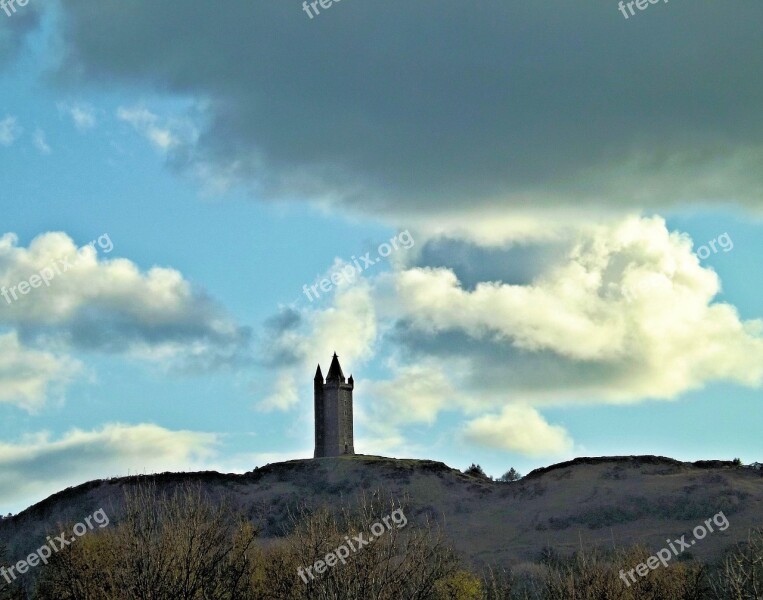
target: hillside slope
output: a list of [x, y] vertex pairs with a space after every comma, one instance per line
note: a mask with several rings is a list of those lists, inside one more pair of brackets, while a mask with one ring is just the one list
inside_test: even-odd
[[265, 537], [282, 535], [288, 523], [288, 512], [301, 504], [353, 503], [361, 492], [391, 495], [404, 501], [408, 518], [415, 523], [428, 518], [439, 522], [458, 550], [476, 563], [510, 564], [536, 558], [545, 546], [566, 553], [581, 547], [644, 544], [656, 550], [665, 546], [666, 538], [676, 539], [722, 510], [730, 523], [728, 529], [710, 534], [690, 550], [700, 559], [716, 559], [727, 545], [746, 539], [749, 529], [763, 526], [763, 472], [735, 466], [728, 462], [712, 461], [685, 463], [666, 458], [649, 456], [585, 458], [537, 470], [515, 483], [499, 483], [468, 476], [439, 462], [395, 459], [360, 455], [333, 459], [299, 460], [269, 465], [241, 475], [210, 472], [165, 474], [96, 481], [60, 492], [11, 519], [0, 521], [0, 541], [7, 543], [15, 556], [40, 545], [48, 533], [62, 531], [56, 523], [73, 523], [103, 507], [114, 522], [119, 519], [125, 487], [151, 481], [160, 492], [185, 483], [198, 484], [212, 497], [225, 496], [263, 526]]

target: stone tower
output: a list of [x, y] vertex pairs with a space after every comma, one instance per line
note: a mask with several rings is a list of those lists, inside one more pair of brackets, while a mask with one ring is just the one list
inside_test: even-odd
[[314, 379], [315, 441], [315, 447], [314, 458], [348, 455], [354, 454], [353, 420], [353, 396], [354, 382], [352, 374], [346, 382], [337, 356], [335, 352], [325, 382], [319, 364]]

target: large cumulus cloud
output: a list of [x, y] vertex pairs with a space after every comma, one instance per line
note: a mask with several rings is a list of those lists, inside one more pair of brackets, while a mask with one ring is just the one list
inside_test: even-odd
[[177, 270], [156, 266], [143, 273], [132, 261], [98, 253], [114, 247], [108, 235], [99, 238], [98, 245], [78, 248], [66, 233], [52, 232], [36, 236], [27, 247], [20, 246], [14, 233], [0, 236], [0, 326], [7, 330], [0, 343], [6, 352], [0, 368], [0, 401], [13, 402], [29, 410], [40, 407], [49, 386], [69, 380], [76, 370], [76, 362], [66, 357], [67, 352], [80, 351], [122, 354], [176, 370], [193, 372], [245, 365], [249, 362], [250, 330], [241, 326], [202, 290], [193, 286]]
[[[388, 366], [389, 378], [379, 381], [357, 380], [368, 401], [358, 416], [368, 445], [380, 450], [403, 446], [407, 426], [433, 423], [446, 411], [464, 416], [463, 435], [467, 441], [535, 456], [566, 453], [573, 447], [571, 437], [561, 426], [546, 422], [541, 411], [553, 405], [635, 403], [647, 398], [669, 400], [719, 380], [757, 387], [763, 380], [763, 321], [742, 320], [733, 306], [721, 300], [718, 274], [701, 264], [687, 235], [669, 231], [662, 217], [631, 217], [604, 224], [592, 224], [555, 243], [552, 251], [469, 247], [463, 241], [417, 238], [422, 248], [411, 264], [397, 264], [394, 270], [363, 282], [364, 316], [373, 318], [379, 341], [374, 357]], [[291, 326], [274, 330], [275, 347], [295, 347]], [[287, 322], [308, 325], [321, 321], [313, 310], [308, 323], [294, 310]], [[459, 265], [466, 257], [480, 269], [447, 268], [446, 264]], [[531, 257], [517, 268], [508, 258], [512, 256]], [[533, 434], [517, 436], [518, 427]], [[336, 314], [337, 307], [330, 307], [326, 315]]]
[[465, 289], [452, 269], [417, 265], [395, 275], [395, 296], [400, 312], [396, 338], [415, 354], [472, 357], [477, 381], [487, 381], [492, 389], [513, 389], [542, 397], [630, 401], [646, 397], [671, 398], [719, 379], [757, 386], [763, 377], [763, 325], [760, 320], [742, 321], [734, 307], [717, 299], [721, 284], [715, 272], [701, 265], [687, 236], [668, 231], [662, 218], [628, 218], [616, 224], [594, 226], [578, 235], [563, 258], [546, 266], [529, 283], [513, 284], [498, 278], [477, 283], [472, 289]]
[[[31, 241], [28, 248], [18, 247], [16, 235], [8, 234], [0, 237], [0, 284], [4, 291], [19, 287], [19, 283], [37, 277], [38, 287], [24, 295], [7, 293], [0, 312], [0, 324], [15, 327], [24, 338], [53, 337], [81, 349], [128, 353], [145, 358], [177, 358], [179, 362], [196, 368], [243, 360], [248, 340], [248, 331], [240, 327], [202, 291], [193, 287], [177, 270], [155, 266], [144, 273], [132, 262], [123, 258], [105, 259], [98, 255], [99, 246], [78, 248], [67, 234], [61, 233], [45, 233]], [[39, 274], [47, 269], [54, 276], [46, 283], [40, 283]]]

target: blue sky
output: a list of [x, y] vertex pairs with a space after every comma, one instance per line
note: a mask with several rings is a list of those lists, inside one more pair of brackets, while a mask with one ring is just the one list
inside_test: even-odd
[[[326, 368], [333, 350], [356, 381], [356, 452], [433, 459], [461, 469], [476, 461], [496, 477], [512, 466], [522, 471], [583, 455], [660, 454], [686, 460], [711, 458], [761, 460], [762, 305], [758, 283], [763, 245], [759, 215], [761, 135], [756, 72], [763, 54], [743, 23], [755, 22], [755, 6], [702, 17], [676, 4], [625, 21], [613, 5], [570, 12], [562, 3], [549, 12], [496, 5], [461, 18], [456, 3], [439, 3], [439, 10], [342, 5], [310, 21], [295, 1], [267, 9], [236, 1], [224, 10], [183, 11], [175, 1], [159, 7], [88, 1], [66, 8], [34, 0], [12, 17], [0, 17], [0, 199], [0, 283], [9, 288], [104, 234], [114, 249], [85, 252], [84, 264], [0, 308], [0, 513], [16, 512], [66, 486], [126, 473], [205, 469], [235, 471], [312, 454], [312, 378], [317, 361]], [[412, 241], [313, 303], [302, 290], [403, 232]], [[616, 73], [596, 49], [609, 40], [615, 59], [627, 56], [627, 45], [657, 40], [666, 46], [645, 52], [640, 67]], [[707, 24], [714, 21], [714, 56], [683, 35]], [[700, 260], [693, 252], [712, 241], [719, 250]], [[332, 41], [350, 45], [357, 51], [332, 55]], [[671, 55], [693, 76], [676, 78]], [[703, 82], [737, 85], [733, 96]], [[439, 45], [452, 48], [452, 61], [440, 60]], [[484, 32], [484, 46], [469, 41], [475, 31]], [[527, 56], [535, 56], [537, 71], [525, 70]]]

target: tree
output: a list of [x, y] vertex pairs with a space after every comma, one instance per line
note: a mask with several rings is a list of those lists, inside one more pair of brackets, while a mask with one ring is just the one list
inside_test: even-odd
[[749, 532], [747, 541], [738, 545], [727, 551], [717, 575], [710, 581], [717, 598], [723, 598], [756, 599], [761, 597], [761, 591], [763, 587], [763, 529], [757, 529]]
[[[256, 528], [224, 497], [211, 497], [189, 484], [165, 493], [150, 485], [128, 489], [123, 516], [108, 528], [95, 532], [54, 554], [48, 565], [40, 567], [41, 579], [34, 600], [395, 600], [471, 600], [479, 598], [474, 577], [459, 575], [459, 560], [439, 526], [422, 519], [419, 524], [406, 521], [402, 505], [378, 491], [343, 506], [302, 506], [289, 522], [282, 537], [258, 544]], [[4, 596], [0, 584], [0, 600], [27, 600], [28, 596]]]
[[252, 565], [257, 554], [254, 545], [258, 531], [223, 498], [209, 497], [198, 487], [188, 484], [177, 488], [171, 493], [158, 493], [153, 485], [141, 485], [126, 491], [123, 517], [107, 529], [93, 533], [56, 553], [42, 570], [37, 599], [42, 600], [88, 600], [92, 599], [131, 600], [138, 598], [161, 600], [179, 599], [250, 600], [256, 598], [251, 591]]
[[472, 463], [471, 466], [464, 471], [464, 474], [485, 479], [490, 479], [484, 471], [480, 465]]
[[[348, 549], [349, 536], [365, 532], [373, 532], [385, 516], [404, 510], [401, 505], [378, 489], [372, 496], [361, 493], [358, 500], [336, 510], [330, 506], [310, 507], [303, 505], [290, 521], [291, 534], [268, 547], [264, 557], [262, 584], [254, 596], [257, 600], [398, 600], [402, 599], [439, 600], [438, 589], [447, 585], [458, 571], [459, 562], [443, 532], [434, 522], [409, 523], [404, 529], [394, 525], [382, 534], [376, 534], [371, 544]], [[321, 571], [311, 571], [318, 561], [324, 562], [328, 554], [342, 555], [341, 545], [347, 560], [338, 564], [327, 561], [328, 568]], [[472, 596], [455, 596], [455, 598], [471, 600]]]
[[504, 482], [512, 482], [521, 479], [522, 475], [512, 467], [510, 470], [503, 474], [499, 479], [499, 481]]

